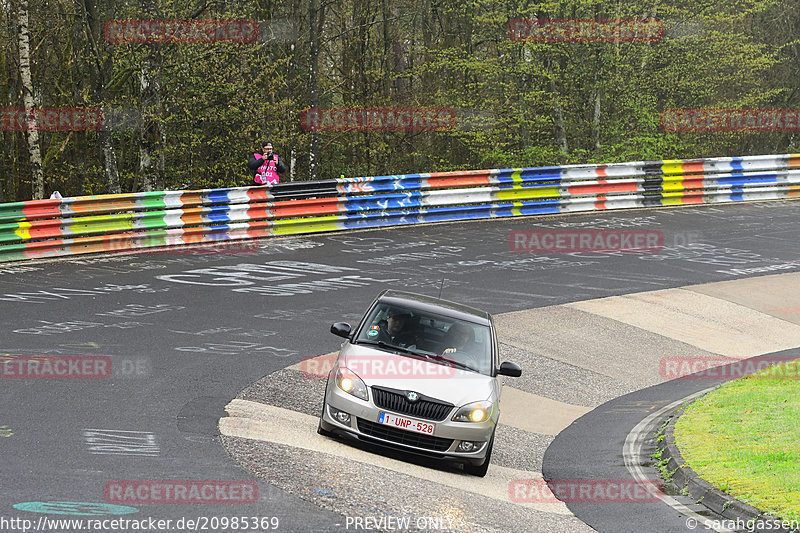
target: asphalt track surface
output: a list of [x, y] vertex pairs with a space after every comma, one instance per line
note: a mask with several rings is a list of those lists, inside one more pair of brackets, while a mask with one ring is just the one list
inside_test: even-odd
[[[0, 384], [0, 519], [22, 518], [37, 521], [43, 514], [12, 507], [23, 502], [49, 502], [47, 518], [118, 517], [103, 510], [105, 484], [117, 480], [239, 480], [259, 483], [259, 502], [248, 504], [129, 504], [139, 511], [126, 517], [166, 519], [245, 516], [278, 517], [280, 531], [348, 531], [344, 507], [315, 487], [289, 491], [275, 472], [304, 457], [285, 449], [287, 459], [272, 457], [271, 473], [230, 455], [231, 445], [222, 446], [217, 425], [230, 401], [262, 377], [275, 374], [308, 357], [334, 351], [339, 343], [327, 330], [337, 320], [356, 321], [379, 290], [390, 287], [437, 295], [502, 314], [626, 294], [800, 270], [800, 202], [781, 201], [723, 206], [587, 214], [425, 226], [269, 240], [229, 249], [188, 250], [0, 265], [0, 352], [7, 361], [16, 357], [57, 355], [108, 356], [114, 369], [109, 379], [1, 379]], [[530, 255], [509, 251], [511, 231], [548, 228], [636, 229], [663, 233], [664, 249], [655, 254], [589, 253]], [[595, 406], [632, 392], [624, 401], [666, 401], [682, 397], [684, 390], [666, 385], [636, 392], [641, 386], [629, 381], [615, 388], [571, 376], [572, 368], [561, 368], [526, 383], [560, 402]], [[618, 505], [587, 510], [573, 505], [570, 509], [600, 531], [641, 531], [628, 525], [638, 510]], [[586, 455], [595, 453], [588, 435], [605, 433], [618, 444], [624, 440], [638, 412], [610, 425], [606, 416], [576, 438]], [[403, 477], [390, 501], [366, 501], [354, 511], [378, 516], [399, 506], [416, 487], [415, 477]], [[546, 511], [514, 528], [519, 531], [578, 530], [579, 520], [560, 513], [552, 524]], [[320, 399], [295, 395], [291, 386], [284, 391], [301, 412]], [[480, 523], [462, 522], [461, 530], [491, 530], [492, 516]], [[297, 475], [298, 479], [329, 478], [335, 474], [318, 470]], [[575, 478], [591, 478], [593, 470], [571, 463]], [[526, 470], [542, 469], [542, 453], [527, 459]], [[675, 524], [680, 524], [674, 512], [662, 508]], [[129, 443], [112, 453], [111, 443]], [[514, 346], [509, 345], [509, 359], [514, 359]], [[363, 479], [343, 480], [358, 486]], [[551, 437], [537, 447], [543, 452]], [[368, 474], [383, 475], [376, 466]]]

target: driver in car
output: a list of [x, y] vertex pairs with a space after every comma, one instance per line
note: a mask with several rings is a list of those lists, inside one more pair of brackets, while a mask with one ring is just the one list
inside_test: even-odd
[[401, 309], [392, 309], [387, 314], [385, 324], [381, 324], [376, 340], [385, 342], [394, 346], [407, 347], [415, 345], [417, 341], [415, 332], [411, 330], [411, 314], [407, 310]]

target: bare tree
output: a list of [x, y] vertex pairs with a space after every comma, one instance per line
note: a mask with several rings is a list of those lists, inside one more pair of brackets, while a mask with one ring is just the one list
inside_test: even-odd
[[[310, 92], [310, 103], [312, 108], [319, 108], [319, 66], [320, 44], [320, 35], [324, 21], [324, 14], [325, 6], [319, 6], [319, 0], [310, 0], [309, 5], [309, 48], [310, 78], [309, 82]], [[316, 130], [312, 129], [310, 135], [309, 160], [309, 169], [310, 179], [314, 180], [318, 179], [319, 169], [319, 136]]]
[[[98, 3], [92, 0], [81, 0], [76, 3], [84, 25], [85, 47], [89, 56], [87, 64], [92, 95], [96, 102], [101, 102], [105, 101], [106, 86], [112, 67], [110, 56], [101, 42], [102, 24], [101, 18], [98, 13]], [[98, 135], [103, 155], [103, 166], [107, 181], [109, 193], [121, 193], [116, 155], [112, 142], [112, 132], [111, 125], [105, 122]], [[108, 11], [111, 12], [112, 6], [108, 5]]]
[[[19, 69], [22, 82], [23, 102], [26, 111], [33, 112], [35, 105], [34, 91], [31, 70], [29, 19], [29, 0], [18, 0], [17, 20], [18, 26]], [[44, 181], [42, 160], [38, 130], [36, 124], [29, 120], [27, 130], [27, 139], [32, 172], [34, 180], [34, 199], [44, 199]]]

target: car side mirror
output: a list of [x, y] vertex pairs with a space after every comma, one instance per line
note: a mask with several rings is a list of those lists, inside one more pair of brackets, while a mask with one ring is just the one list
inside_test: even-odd
[[342, 322], [338, 322], [333, 324], [332, 324], [330, 329], [331, 333], [340, 337], [347, 338], [349, 339], [351, 332], [351, 328], [350, 324]]
[[522, 370], [518, 364], [511, 362], [506, 362], [502, 362], [497, 372], [498, 375], [503, 375], [513, 377], [517, 377], [521, 376]]

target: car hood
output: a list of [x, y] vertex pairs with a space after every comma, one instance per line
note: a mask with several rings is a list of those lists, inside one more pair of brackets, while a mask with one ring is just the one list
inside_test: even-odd
[[345, 343], [338, 360], [358, 375], [368, 387], [376, 386], [405, 391], [411, 391], [458, 406], [477, 401], [486, 400], [492, 397], [497, 401], [497, 395], [495, 379], [489, 376], [444, 365], [417, 357], [399, 355], [365, 346]]

